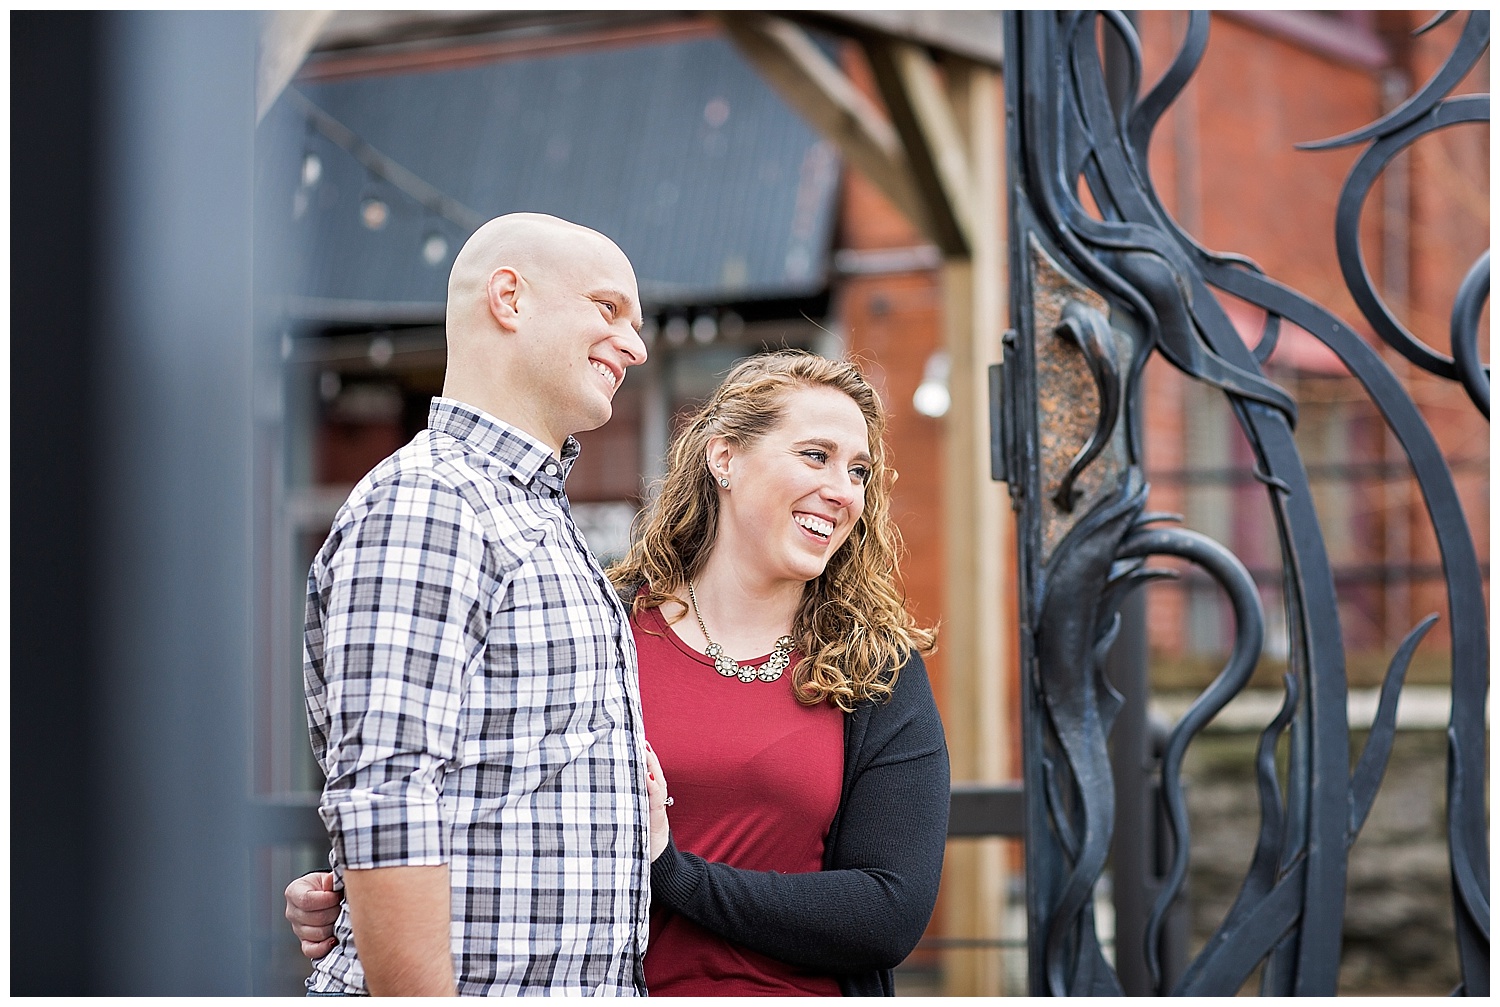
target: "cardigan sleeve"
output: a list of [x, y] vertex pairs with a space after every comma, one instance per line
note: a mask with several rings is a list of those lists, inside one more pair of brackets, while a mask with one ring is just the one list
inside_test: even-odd
[[682, 851], [672, 842], [652, 866], [652, 897], [726, 939], [782, 961], [833, 974], [893, 968], [909, 954], [928, 925], [936, 900], [946, 837], [949, 802], [949, 763], [943, 732], [922, 661], [914, 654], [900, 674], [892, 700], [869, 709], [864, 737], [835, 821], [828, 870], [792, 874], [741, 870]]

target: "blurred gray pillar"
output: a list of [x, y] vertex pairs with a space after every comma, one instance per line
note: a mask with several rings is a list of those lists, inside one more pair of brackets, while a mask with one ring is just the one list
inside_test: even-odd
[[99, 992], [127, 995], [231, 995], [249, 992], [248, 701], [254, 573], [251, 518], [252, 224], [257, 16], [248, 12], [132, 12], [105, 17], [101, 244], [105, 284], [95, 391], [99, 409], [99, 530], [101, 774], [106, 809], [99, 838]]
[[99, 322], [100, 575], [101, 775], [105, 805], [99, 914], [100, 992], [128, 995], [249, 994], [248, 702], [253, 581], [252, 522], [252, 177], [258, 20], [246, 12], [133, 12], [105, 17], [102, 219], [105, 312]]
[[[255, 13], [133, 12], [13, 19], [13, 59], [29, 68], [13, 103], [37, 103], [25, 121], [45, 134], [12, 201], [58, 207], [66, 227], [52, 253], [32, 265], [34, 286], [20, 292], [13, 316], [38, 327], [13, 336], [18, 372], [51, 377], [51, 401], [32, 393], [13, 407], [18, 441], [48, 425], [54, 412], [79, 423], [78, 433], [22, 458], [18, 494], [45, 487], [49, 461], [76, 524], [51, 519], [40, 503], [17, 513], [11, 531], [36, 567], [83, 552], [84, 567], [62, 573], [50, 605], [32, 604], [36, 622], [19, 627], [13, 676], [48, 680], [57, 654], [63, 694], [28, 688], [12, 712], [15, 771], [38, 764], [47, 782], [12, 799], [12, 829], [36, 829], [43, 838], [12, 858], [12, 875], [28, 878], [12, 908], [13, 956], [12, 993], [81, 993], [122, 995], [249, 994], [247, 795], [252, 566], [251, 483], [251, 193], [257, 23]], [[23, 252], [52, 241], [43, 213], [29, 213], [11, 240]], [[72, 330], [73, 358], [49, 349], [51, 308]], [[73, 862], [49, 861], [44, 841], [57, 819]], [[77, 778], [46, 772], [49, 744], [67, 752]], [[40, 39], [64, 60], [48, 68], [23, 48]], [[45, 133], [50, 116], [81, 116], [66, 132]], [[29, 872], [58, 871], [52, 895]], [[25, 587], [34, 571], [17, 569], [12, 581]], [[70, 92], [69, 102], [55, 103], [54, 86]], [[13, 132], [13, 149], [33, 139]], [[47, 165], [72, 165], [64, 178]]]

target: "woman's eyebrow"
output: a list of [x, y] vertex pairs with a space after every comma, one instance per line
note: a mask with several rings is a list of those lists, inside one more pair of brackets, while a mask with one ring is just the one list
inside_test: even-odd
[[[794, 442], [794, 446], [811, 446], [820, 448], [831, 454], [836, 452], [839, 446], [836, 442], [825, 438], [813, 437]], [[861, 450], [853, 456], [853, 460], [868, 462], [872, 461], [872, 456], [866, 451]]]

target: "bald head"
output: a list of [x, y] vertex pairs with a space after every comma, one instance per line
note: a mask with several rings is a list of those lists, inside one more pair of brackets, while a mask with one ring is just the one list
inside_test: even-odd
[[449, 281], [447, 311], [448, 361], [443, 394], [479, 407], [538, 436], [555, 449], [568, 434], [593, 428], [609, 419], [612, 396], [628, 368], [645, 360], [647, 354], [639, 334], [642, 320], [636, 279], [629, 260], [614, 242], [595, 230], [542, 213], [513, 213], [493, 219], [474, 232], [455, 258]]
[[466, 332], [479, 317], [489, 314], [487, 288], [496, 270], [510, 268], [529, 280], [553, 275], [585, 252], [612, 253], [624, 260], [624, 255], [610, 239], [594, 230], [550, 215], [524, 212], [504, 215], [490, 220], [473, 233], [456, 257], [449, 277], [447, 311], [450, 336]]

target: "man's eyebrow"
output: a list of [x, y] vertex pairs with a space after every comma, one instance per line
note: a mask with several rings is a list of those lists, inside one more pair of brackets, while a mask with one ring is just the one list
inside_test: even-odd
[[[596, 299], [605, 298], [617, 301], [621, 311], [628, 314], [634, 303], [633, 298], [624, 291], [612, 288], [604, 288], [590, 292], [589, 296]], [[643, 326], [643, 321], [633, 321], [632, 326], [639, 334]]]

